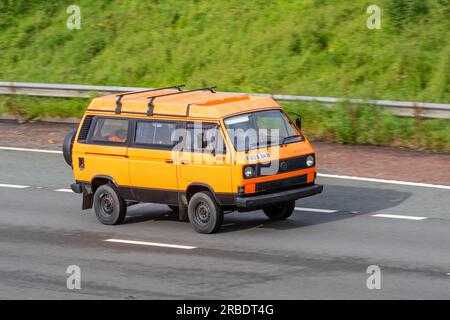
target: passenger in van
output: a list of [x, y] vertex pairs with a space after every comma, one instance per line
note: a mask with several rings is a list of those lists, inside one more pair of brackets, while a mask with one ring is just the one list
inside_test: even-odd
[[113, 134], [108, 137], [108, 141], [113, 142], [117, 142], [122, 143], [126, 141], [127, 131], [123, 129], [117, 129]]

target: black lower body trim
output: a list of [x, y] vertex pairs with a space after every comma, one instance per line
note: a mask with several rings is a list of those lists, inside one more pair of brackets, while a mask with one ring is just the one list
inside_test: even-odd
[[119, 185], [118, 190], [120, 195], [123, 199], [128, 200], [134, 200], [134, 197], [132, 191], [133, 189], [129, 187], [120, 187]]
[[235, 205], [235, 194], [231, 193], [217, 193], [215, 194], [218, 204], [224, 206], [231, 206]]
[[125, 199], [130, 200], [142, 202], [155, 203], [165, 204], [172, 205], [179, 205], [179, 191], [175, 190], [152, 189], [144, 188], [119, 187], [120, 191], [126, 193], [130, 192], [131, 198], [124, 197]]
[[[127, 186], [117, 186], [118, 190], [121, 197], [125, 200], [142, 202], [155, 203], [165, 204], [172, 205], [179, 205], [179, 196], [180, 192], [177, 190], [153, 189], [151, 188], [139, 188]], [[77, 193], [90, 194], [94, 193], [91, 186], [91, 183], [82, 181], [78, 181], [71, 185], [72, 190]]]

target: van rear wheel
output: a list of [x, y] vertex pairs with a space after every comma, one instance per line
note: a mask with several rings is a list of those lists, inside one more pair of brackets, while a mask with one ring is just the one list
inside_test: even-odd
[[124, 220], [126, 215], [127, 209], [126, 203], [121, 197], [117, 190], [111, 185], [106, 184], [99, 187], [96, 191], [94, 195], [94, 201], [93, 205], [96, 216], [98, 220], [102, 223], [106, 225], [116, 225], [121, 224]]
[[276, 205], [269, 207], [263, 209], [264, 213], [271, 219], [275, 221], [282, 220], [286, 219], [290, 217], [294, 211], [295, 207], [295, 201], [291, 201], [286, 203]]
[[188, 212], [189, 220], [195, 230], [199, 233], [206, 234], [210, 234], [216, 232], [220, 227], [223, 221], [223, 212], [219, 205], [218, 205], [210, 192], [200, 192], [193, 195], [189, 202], [188, 208]]

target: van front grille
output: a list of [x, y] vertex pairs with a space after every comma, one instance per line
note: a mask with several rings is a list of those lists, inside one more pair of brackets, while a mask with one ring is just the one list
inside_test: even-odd
[[289, 178], [270, 181], [258, 183], [256, 185], [256, 192], [269, 191], [279, 189], [287, 188], [302, 184], [305, 184], [307, 181], [307, 175], [300, 175], [302, 176], [297, 176]]

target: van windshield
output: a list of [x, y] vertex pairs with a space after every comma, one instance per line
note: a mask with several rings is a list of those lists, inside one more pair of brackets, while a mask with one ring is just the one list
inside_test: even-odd
[[288, 143], [297, 142], [303, 139], [301, 135], [297, 132], [284, 113], [280, 110], [270, 110], [266, 111], [261, 111], [234, 116], [226, 119], [224, 121], [228, 134], [234, 146], [237, 151], [243, 151]]

